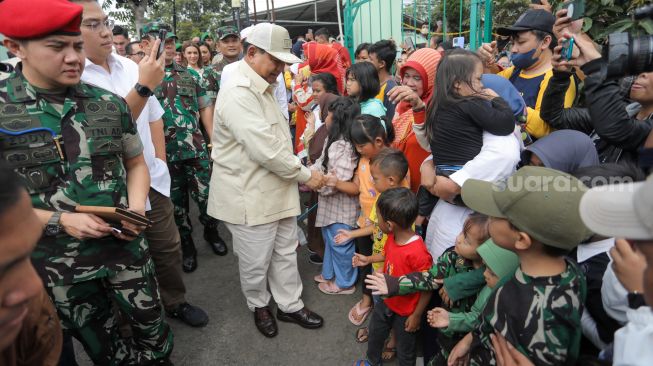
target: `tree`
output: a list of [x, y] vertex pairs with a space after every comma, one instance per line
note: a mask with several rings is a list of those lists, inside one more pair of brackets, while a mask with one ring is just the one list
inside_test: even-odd
[[116, 9], [109, 12], [109, 16], [124, 24], [127, 24], [127, 28], [129, 29], [131, 34], [136, 34], [140, 35], [140, 30], [145, 23], [145, 14], [149, 6], [153, 5], [156, 0], [104, 0], [102, 6], [105, 11], [110, 9], [114, 5]]
[[[215, 35], [218, 28], [222, 25], [221, 20], [228, 17], [231, 11], [230, 2], [223, 0], [176, 0], [177, 24], [177, 35], [180, 40], [185, 40], [190, 39], [194, 36], [198, 36], [207, 31]], [[173, 21], [173, 6], [172, 1], [157, 1], [151, 8], [151, 14], [149, 14], [152, 19], [159, 19], [171, 25]]]

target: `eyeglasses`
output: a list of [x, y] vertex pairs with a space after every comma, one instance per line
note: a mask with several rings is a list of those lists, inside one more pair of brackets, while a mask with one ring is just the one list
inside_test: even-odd
[[111, 19], [108, 19], [103, 22], [94, 21], [86, 24], [81, 24], [84, 26], [90, 29], [91, 31], [96, 32], [101, 31], [103, 26], [104, 27], [109, 31], [113, 30], [115, 25], [115, 21]]
[[130, 57], [138, 56], [143, 57], [145, 56], [145, 52], [142, 51], [135, 53], [127, 55]]

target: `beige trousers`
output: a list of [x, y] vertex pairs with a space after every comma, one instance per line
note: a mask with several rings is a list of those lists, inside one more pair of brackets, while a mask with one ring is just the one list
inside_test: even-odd
[[282, 312], [295, 312], [303, 308], [304, 304], [300, 298], [303, 289], [301, 279], [298, 271], [296, 250], [297, 246], [297, 224], [295, 216], [271, 223], [256, 226], [238, 225], [225, 223], [232, 234], [234, 253], [238, 257], [241, 286], [243, 293], [247, 300], [248, 307], [252, 311], [256, 308], [267, 306], [272, 296]]

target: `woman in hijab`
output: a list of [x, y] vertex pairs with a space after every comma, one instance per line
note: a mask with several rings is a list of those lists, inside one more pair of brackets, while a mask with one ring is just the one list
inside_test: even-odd
[[414, 122], [413, 106], [411, 102], [419, 98], [428, 106], [434, 88], [436, 69], [442, 54], [434, 49], [424, 48], [416, 51], [410, 56], [400, 70], [400, 76], [403, 84], [394, 88], [390, 91], [389, 96], [397, 104], [395, 116], [392, 122], [394, 127], [396, 136], [391, 146], [403, 152], [409, 163], [409, 169], [412, 191], [417, 192], [421, 182], [420, 166], [431, 153], [422, 148], [416, 138], [412, 126]]
[[[336, 51], [329, 46], [316, 43], [317, 42], [307, 42], [302, 45], [305, 62], [299, 65], [295, 77], [295, 84], [293, 88], [293, 98], [299, 107], [306, 112], [312, 110], [317, 101], [312, 97], [312, 93], [308, 83], [309, 76], [316, 75], [322, 73], [330, 73], [335, 77], [337, 84], [338, 92], [342, 95], [344, 88], [344, 70], [341, 65]], [[306, 120], [303, 113], [297, 113], [296, 124], [296, 134], [295, 143], [298, 151], [304, 148], [301, 145], [301, 137], [306, 127]]]
[[522, 155], [522, 165], [541, 166], [562, 171], [566, 173], [572, 173], [580, 168], [599, 165], [600, 163], [597, 151], [593, 142], [589, 136], [579, 131], [573, 130], [558, 130], [538, 140], [526, 148]]

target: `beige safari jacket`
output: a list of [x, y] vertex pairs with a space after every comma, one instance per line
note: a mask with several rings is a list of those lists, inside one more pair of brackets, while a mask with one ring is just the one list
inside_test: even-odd
[[299, 158], [293, 154], [292, 143], [288, 122], [281, 112], [274, 96], [274, 85], [270, 84], [261, 77], [244, 61], [240, 61], [235, 73], [220, 90], [217, 99], [214, 116], [214, 128], [212, 136], [213, 149], [211, 155], [213, 166], [207, 212], [211, 216], [228, 223], [253, 226], [270, 223], [300, 214], [298, 183], [307, 182], [311, 176], [310, 170], [302, 165]]

